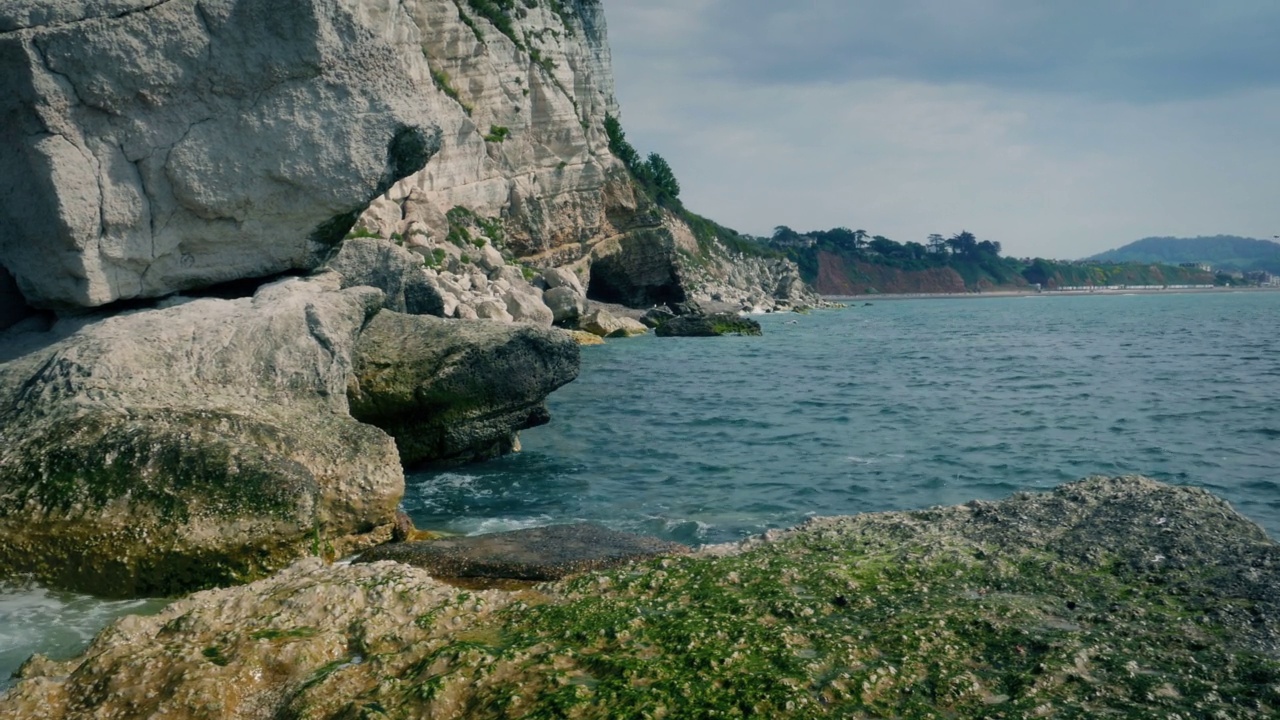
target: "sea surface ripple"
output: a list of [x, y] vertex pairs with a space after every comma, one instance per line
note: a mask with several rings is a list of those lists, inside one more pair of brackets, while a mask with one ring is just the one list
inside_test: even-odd
[[485, 464], [410, 475], [405, 505], [420, 527], [470, 533], [584, 520], [690, 543], [720, 542], [796, 523], [809, 516], [914, 508], [1004, 497], [1016, 491], [1045, 489], [1090, 475], [1143, 474], [1172, 483], [1204, 486], [1225, 497], [1276, 538], [1280, 533], [1280, 292], [881, 301], [837, 311], [762, 317], [763, 338], [637, 338], [583, 350], [581, 377], [551, 397], [552, 424], [523, 434], [524, 453]]

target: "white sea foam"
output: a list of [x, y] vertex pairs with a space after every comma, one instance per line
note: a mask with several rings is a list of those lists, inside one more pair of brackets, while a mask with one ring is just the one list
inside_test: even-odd
[[55, 658], [68, 658], [83, 650], [96, 634], [114, 619], [129, 614], [144, 614], [156, 612], [168, 603], [164, 600], [145, 600], [105, 601], [84, 595], [53, 591], [34, 584], [17, 584], [0, 582], [0, 690], [10, 685], [12, 672], [33, 653], [43, 653]]

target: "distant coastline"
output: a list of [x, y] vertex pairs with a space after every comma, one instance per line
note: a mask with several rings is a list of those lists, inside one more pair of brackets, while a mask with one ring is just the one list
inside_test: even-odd
[[835, 302], [852, 301], [933, 299], [971, 299], [1021, 297], [1094, 296], [1151, 295], [1176, 294], [1212, 294], [1237, 293], [1280, 292], [1279, 287], [1215, 287], [1209, 288], [1131, 289], [1098, 288], [1093, 290], [998, 290], [979, 292], [955, 293], [916, 293], [837, 295], [822, 295], [823, 300]]

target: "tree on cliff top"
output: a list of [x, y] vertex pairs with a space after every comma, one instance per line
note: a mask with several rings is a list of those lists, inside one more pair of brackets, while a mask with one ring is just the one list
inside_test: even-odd
[[605, 116], [604, 126], [609, 142], [610, 151], [621, 160], [641, 186], [655, 202], [670, 209], [677, 210], [682, 209], [679, 202], [680, 186], [668, 162], [656, 153], [650, 153], [644, 161], [635, 149], [626, 139], [625, 134], [618, 119], [610, 114]]

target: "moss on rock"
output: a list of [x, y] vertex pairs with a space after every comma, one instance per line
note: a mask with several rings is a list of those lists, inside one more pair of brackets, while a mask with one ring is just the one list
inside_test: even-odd
[[[38, 661], [0, 706], [0, 718], [21, 716], [22, 708], [90, 708], [105, 714], [136, 698], [195, 717], [246, 717], [262, 712], [287, 717], [579, 718], [746, 717], [822, 718], [1274, 717], [1280, 704], [1280, 547], [1209, 493], [1132, 478], [1088, 480], [1045, 494], [943, 509], [822, 519], [767, 538], [514, 592], [448, 590], [413, 568], [391, 563], [326, 568], [306, 564], [259, 584], [184, 600], [159, 618], [124, 621], [129, 632], [108, 630], [83, 658], [61, 666]], [[243, 677], [270, 662], [277, 680], [227, 696]], [[196, 671], [184, 660], [218, 647], [217, 662], [205, 657]], [[331, 632], [294, 632], [322, 619]]]

